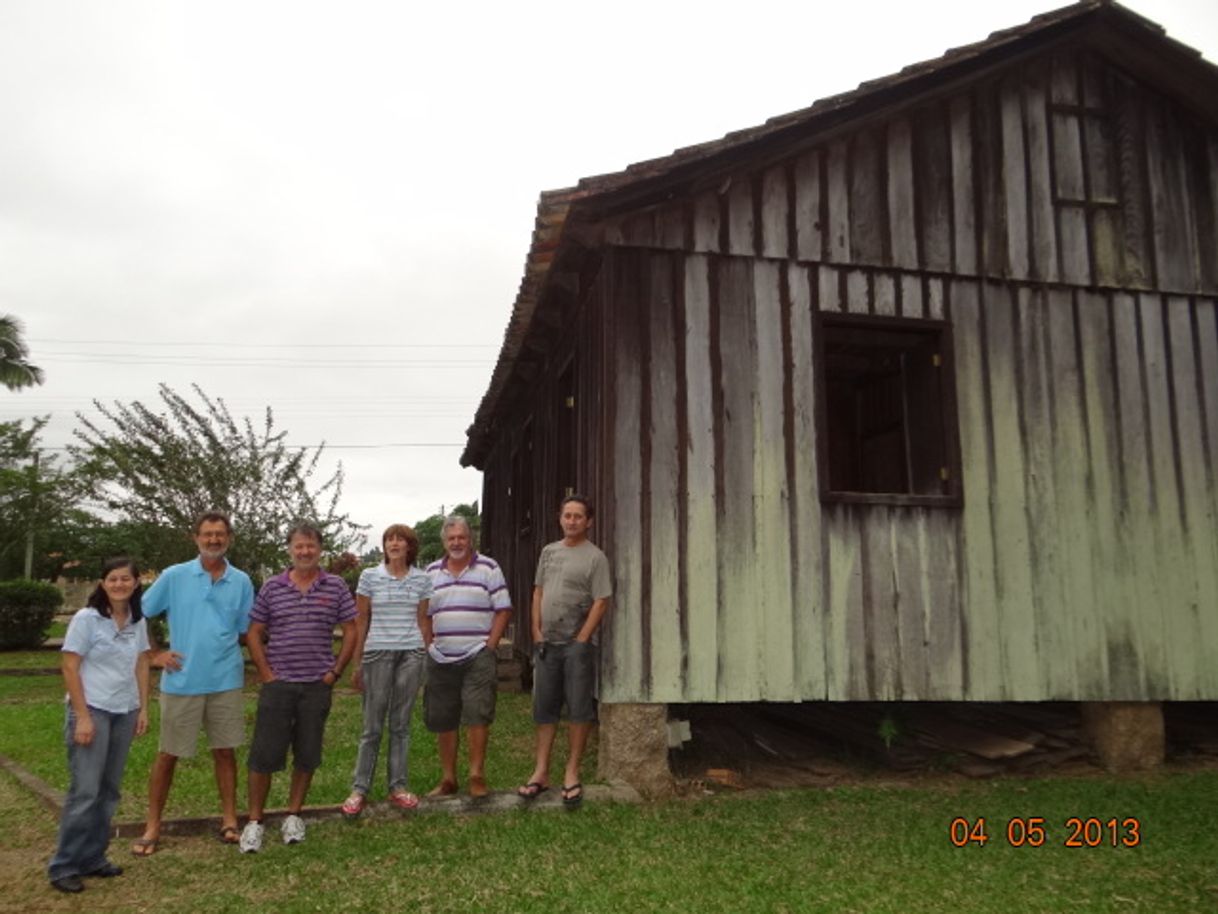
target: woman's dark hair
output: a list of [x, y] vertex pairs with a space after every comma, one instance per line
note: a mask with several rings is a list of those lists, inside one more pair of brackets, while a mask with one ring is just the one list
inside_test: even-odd
[[[143, 588], [138, 567], [132, 559], [126, 556], [119, 556], [105, 561], [101, 573], [101, 582], [113, 571], [127, 567], [136, 581], [136, 586], [129, 600], [130, 623], [138, 622], [143, 616], [140, 605]], [[111, 608], [108, 596], [100, 582], [86, 601], [86, 606], [97, 609], [104, 618], [111, 618]]]
[[417, 558], [420, 545], [417, 533], [409, 526], [402, 524], [391, 524], [384, 532], [382, 538], [382, 554], [387, 565], [388, 561], [386, 546], [388, 538], [392, 536], [399, 536], [406, 540], [407, 544], [406, 567], [412, 566]]

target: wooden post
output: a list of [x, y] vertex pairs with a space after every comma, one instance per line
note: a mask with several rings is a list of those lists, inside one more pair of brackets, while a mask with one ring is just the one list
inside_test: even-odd
[[1161, 704], [1157, 702], [1083, 702], [1082, 717], [1084, 729], [1104, 767], [1111, 771], [1151, 770], [1161, 765], [1165, 755], [1165, 731]]
[[598, 778], [605, 780], [621, 780], [629, 784], [644, 796], [652, 799], [670, 795], [673, 791], [673, 779], [668, 765], [667, 708], [666, 704], [601, 704], [600, 709], [600, 723], [598, 753]]

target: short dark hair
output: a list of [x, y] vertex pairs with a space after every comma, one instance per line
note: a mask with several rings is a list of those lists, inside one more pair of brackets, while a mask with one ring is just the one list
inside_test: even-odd
[[294, 538], [298, 535], [312, 538], [317, 542], [319, 546], [323, 545], [323, 538], [320, 530], [317, 526], [303, 521], [292, 526], [286, 537], [286, 542], [289, 546]]
[[407, 544], [406, 562], [407, 566], [413, 565], [417, 558], [420, 545], [418, 535], [414, 529], [404, 524], [392, 524], [384, 530], [382, 538], [382, 551], [386, 565], [388, 561], [386, 547], [387, 541], [390, 536], [400, 536], [406, 540]]
[[203, 524], [210, 522], [223, 522], [229, 535], [233, 534], [231, 521], [228, 515], [217, 510], [210, 510], [201, 513], [196, 517], [193, 523], [193, 534], [198, 535]]
[[86, 600], [86, 606], [97, 609], [103, 617], [110, 618], [112, 613], [109, 598], [101, 584], [112, 571], [127, 567], [136, 581], [136, 586], [129, 600], [130, 623], [138, 622], [142, 618], [141, 597], [143, 589], [139, 569], [134, 560], [126, 556], [117, 556], [106, 561], [102, 567], [99, 583]]
[[586, 516], [590, 520], [594, 519], [595, 512], [591, 500], [582, 494], [574, 493], [564, 497], [560, 504], [560, 514], [566, 504], [573, 502], [579, 503], [584, 507]]

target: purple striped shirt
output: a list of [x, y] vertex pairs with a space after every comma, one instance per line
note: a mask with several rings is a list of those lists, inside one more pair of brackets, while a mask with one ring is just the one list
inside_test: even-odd
[[355, 601], [342, 577], [322, 571], [306, 592], [302, 593], [285, 572], [267, 580], [258, 593], [250, 614], [250, 621], [265, 625], [268, 633], [267, 660], [277, 679], [288, 682], [319, 682], [334, 665], [332, 640], [335, 626], [356, 619]]
[[447, 557], [431, 564], [427, 570], [433, 581], [433, 592], [428, 610], [434, 637], [429, 653], [439, 663], [459, 662], [475, 655], [484, 648], [496, 613], [512, 610], [510, 599], [502, 571], [494, 560], [475, 552], [471, 563], [455, 577], [447, 569]]

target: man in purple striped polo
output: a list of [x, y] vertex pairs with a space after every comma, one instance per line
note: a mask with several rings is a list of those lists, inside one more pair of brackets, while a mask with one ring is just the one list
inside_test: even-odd
[[[248, 760], [249, 819], [239, 840], [242, 854], [261, 851], [263, 832], [262, 817], [273, 774], [285, 768], [288, 746], [292, 746], [293, 764], [287, 815], [281, 827], [284, 844], [303, 842], [306, 828], [300, 814], [315, 770], [321, 765], [323, 731], [331, 706], [332, 689], [354, 653], [356, 641], [356, 606], [344, 579], [321, 570], [322, 535], [316, 527], [300, 523], [289, 532], [288, 545], [293, 567], [263, 584], [250, 613], [249, 652], [263, 684], [260, 691], [252, 744]], [[343, 639], [338, 658], [333, 657], [333, 630], [341, 624]]]
[[427, 568], [433, 582], [433, 594], [425, 614], [421, 611], [419, 621], [428, 649], [425, 724], [436, 735], [443, 777], [428, 796], [454, 795], [459, 789], [456, 773], [460, 724], [466, 727], [469, 749], [469, 796], [479, 799], [488, 795], [484, 766], [490, 724], [494, 721], [497, 680], [496, 649], [511, 616], [511, 605], [504, 577], [497, 563], [473, 550], [471, 530], [465, 517], [449, 516], [440, 531], [447, 555]]

